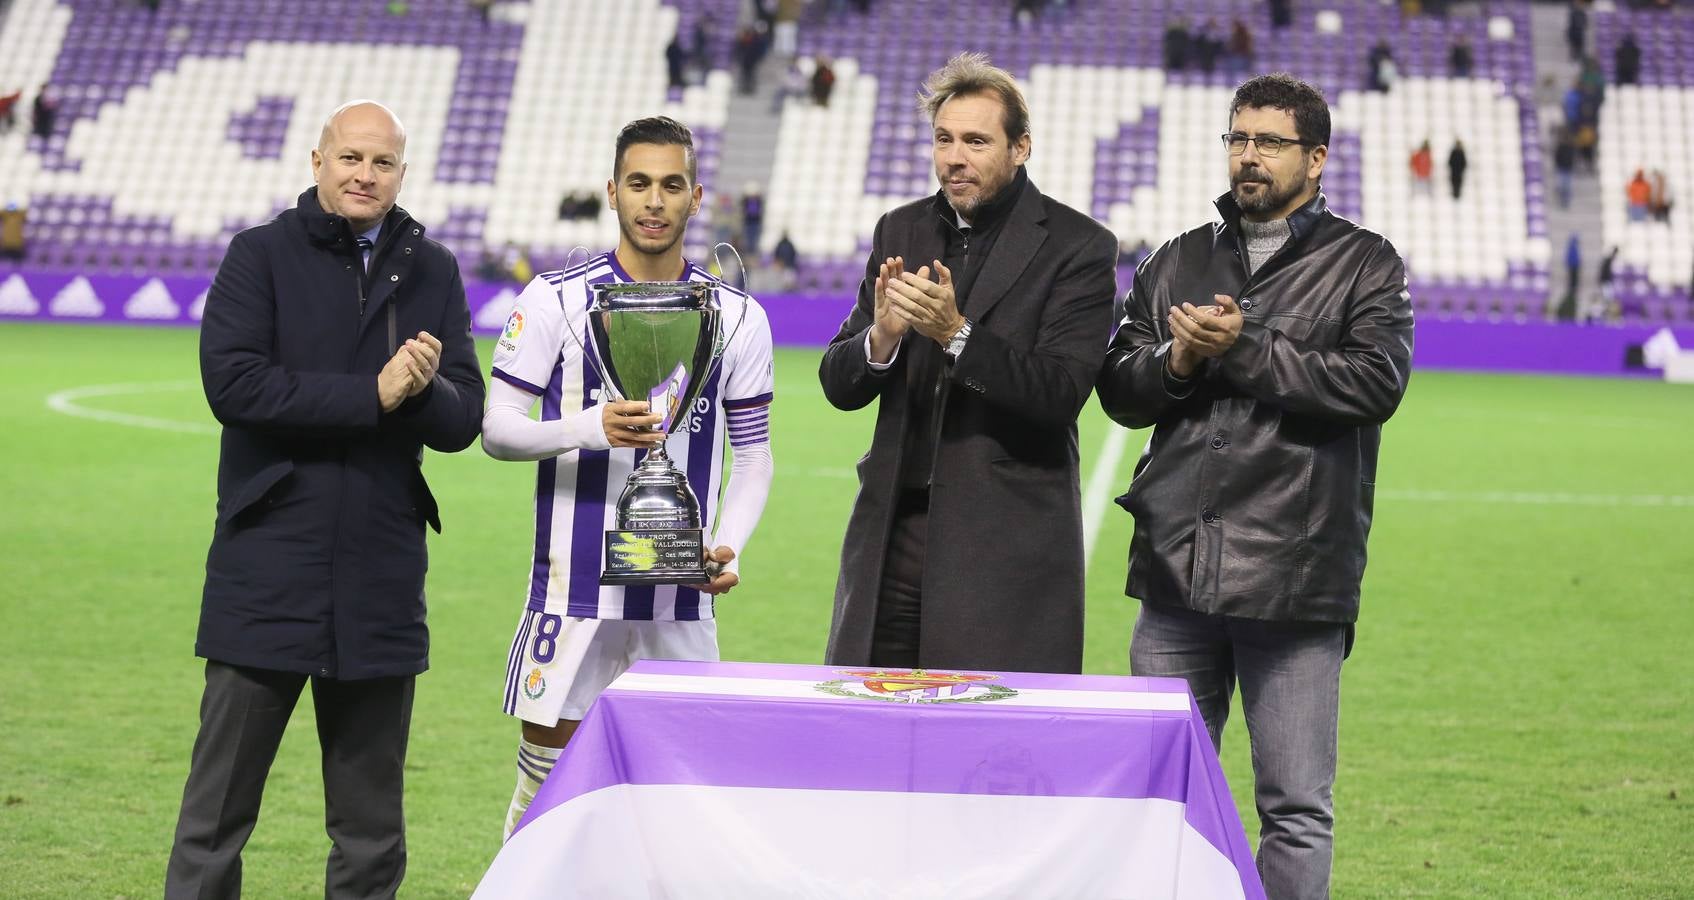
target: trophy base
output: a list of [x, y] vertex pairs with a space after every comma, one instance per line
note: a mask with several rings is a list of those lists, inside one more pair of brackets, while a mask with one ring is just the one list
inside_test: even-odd
[[686, 529], [640, 529], [605, 532], [604, 569], [599, 580], [602, 585], [621, 585], [704, 584], [710, 581], [704, 562], [704, 533], [702, 528]]

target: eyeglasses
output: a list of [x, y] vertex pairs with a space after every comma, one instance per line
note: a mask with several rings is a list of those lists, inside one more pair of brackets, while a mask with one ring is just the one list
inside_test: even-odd
[[1318, 146], [1313, 142], [1271, 135], [1249, 136], [1241, 133], [1231, 132], [1220, 135], [1231, 156], [1238, 156], [1244, 153], [1249, 142], [1255, 143], [1260, 155], [1269, 158], [1277, 157], [1288, 145]]

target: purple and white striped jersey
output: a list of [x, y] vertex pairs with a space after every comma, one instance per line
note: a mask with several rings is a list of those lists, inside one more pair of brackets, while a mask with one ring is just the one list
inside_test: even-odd
[[[609, 450], [573, 450], [539, 462], [535, 499], [535, 525], [528, 605], [531, 610], [582, 618], [689, 621], [712, 618], [711, 596], [680, 586], [600, 586], [604, 532], [613, 528], [614, 503], [638, 460], [635, 449], [613, 448]], [[541, 398], [543, 422], [598, 405], [602, 398], [601, 378], [584, 359], [578, 340], [587, 341], [588, 284], [633, 281], [609, 251], [568, 270], [540, 274], [521, 292], [493, 354], [492, 376]], [[685, 475], [701, 506], [710, 539], [725, 474], [725, 438], [739, 448], [768, 441], [768, 408], [774, 388], [771, 332], [765, 312], [755, 299], [719, 282], [725, 335], [741, 321], [704, 392], [667, 440], [667, 452]], [[687, 262], [686, 281], [717, 281], [710, 274]]]

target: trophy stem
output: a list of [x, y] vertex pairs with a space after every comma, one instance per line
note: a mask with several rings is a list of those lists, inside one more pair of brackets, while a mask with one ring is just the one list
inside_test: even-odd
[[663, 440], [655, 445], [653, 449], [649, 450], [642, 464], [645, 468], [650, 462], [656, 467], [662, 466], [669, 469], [671, 461], [666, 450], [668, 435], [667, 440]]

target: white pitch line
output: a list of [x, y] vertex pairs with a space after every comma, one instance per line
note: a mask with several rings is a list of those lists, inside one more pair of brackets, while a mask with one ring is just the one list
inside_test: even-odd
[[1114, 480], [1128, 440], [1128, 430], [1112, 422], [1082, 497], [1082, 508], [1084, 539], [1084, 571], [1086, 571], [1102, 527], [1105, 513], [1111, 498]]
[[1509, 491], [1490, 491], [1482, 492], [1403, 489], [1377, 491], [1377, 500], [1449, 503], [1476, 503], [1488, 505], [1555, 505], [1613, 507], [1694, 507], [1694, 496], [1649, 494], [1637, 495], [1559, 492]]
[[46, 406], [54, 411], [74, 417], [115, 424], [181, 433], [213, 435], [220, 433], [220, 426], [201, 423], [187, 422], [90, 408], [79, 405], [79, 401], [93, 398], [195, 389], [201, 386], [196, 380], [168, 382], [128, 383], [104, 385], [92, 385], [58, 391], [46, 397]]

